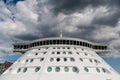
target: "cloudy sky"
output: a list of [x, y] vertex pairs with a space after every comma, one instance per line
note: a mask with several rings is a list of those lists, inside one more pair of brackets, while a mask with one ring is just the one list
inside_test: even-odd
[[6, 61], [6, 60], [14, 62], [14, 61], [22, 55], [19, 53], [14, 54], [12, 51], [12, 43], [15, 41], [23, 41], [32, 40], [40, 38], [51, 37], [58, 37], [61, 29], [63, 33], [63, 36], [68, 37], [80, 38], [89, 40], [95, 42], [105, 43], [109, 45], [110, 50], [112, 50], [112, 52], [108, 54], [102, 56], [106, 61], [118, 71], [120, 72], [120, 62], [119, 64], [120, 58], [120, 54], [119, 50], [120, 46], [120, 0], [0, 0], [0, 61]]

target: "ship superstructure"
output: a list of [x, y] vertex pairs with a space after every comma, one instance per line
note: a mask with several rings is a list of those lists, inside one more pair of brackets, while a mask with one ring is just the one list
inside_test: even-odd
[[101, 53], [105, 53], [106, 55], [109, 51], [107, 45], [104, 44], [94, 43], [86, 40], [73, 38], [63, 37], [55, 37], [51, 38], [47, 38], [30, 41], [24, 42], [17, 42], [13, 44], [14, 48], [14, 52], [20, 52], [24, 55], [16, 61], [0, 78], [0, 80], [120, 80], [120, 75], [110, 66], [98, 55]]

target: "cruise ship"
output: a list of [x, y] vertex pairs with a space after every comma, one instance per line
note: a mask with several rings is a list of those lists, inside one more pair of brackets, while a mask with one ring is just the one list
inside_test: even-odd
[[37, 40], [21, 42], [17, 42], [13, 43], [13, 51], [15, 52], [19, 52], [23, 54], [17, 61], [0, 76], [0, 80], [120, 80], [120, 76], [118, 72], [117, 72], [100, 57], [99, 54], [108, 54], [109, 52], [108, 45], [106, 44], [100, 43], [96, 43], [81, 39], [76, 38], [64, 37], [52, 37], [48, 38], [38, 39]]

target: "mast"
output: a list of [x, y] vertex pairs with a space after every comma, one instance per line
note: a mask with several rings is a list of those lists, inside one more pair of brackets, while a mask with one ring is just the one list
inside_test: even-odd
[[62, 34], [62, 29], [60, 32], [60, 37], [61, 39], [63, 35]]

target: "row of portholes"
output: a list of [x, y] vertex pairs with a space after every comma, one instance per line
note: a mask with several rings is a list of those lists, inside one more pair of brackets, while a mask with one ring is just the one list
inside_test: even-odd
[[[50, 67], [50, 65], [47, 69], [47, 72], [53, 72], [51, 71], [60, 72], [61, 69], [64, 69], [61, 71], [67, 72], [72, 71], [78, 73], [79, 71], [80, 70], [76, 67], [71, 67], [67, 66], [63, 67], [57, 67], [59, 66], [55, 67]], [[110, 73], [107, 69], [103, 68], [99, 68], [97, 67], [95, 68], [97, 73], [103, 72], [104, 73]], [[86, 72], [90, 72], [88, 67], [84, 67], [84, 71]]]
[[[89, 59], [89, 62], [94, 63], [92, 62], [99, 63], [101, 62], [95, 59]], [[85, 61], [83, 60], [87, 58], [82, 59], [84, 58], [79, 58], [81, 62]]]
[[[71, 61], [71, 62], [74, 62], [75, 60], [73, 57], [68, 57], [68, 58], [50, 58], [50, 60], [48, 61], [53, 62], [53, 61], [57, 61], [57, 62], [63, 61], [66, 62], [66, 61]], [[89, 60], [89, 62], [93, 63], [94, 62], [94, 63], [100, 63], [101, 62], [95, 59], [87, 59], [87, 60]], [[84, 59], [83, 58], [79, 58], [81, 62], [84, 62]], [[86, 59], [86, 58], [85, 58]]]
[[65, 52], [52, 52], [52, 54], [59, 54], [57, 55], [62, 54], [72, 54], [72, 52], [71, 51], [67, 52], [63, 51]]
[[47, 72], [52, 72], [54, 70], [56, 72], [60, 72], [62, 68], [63, 69], [64, 69], [65, 72], [69, 72], [70, 70], [77, 73], [79, 72], [78, 68], [74, 66], [72, 67], [64, 66], [66, 67], [62, 67], [56, 66], [58, 67], [49, 67], [47, 68]]
[[[51, 71], [60, 72], [62, 69], [62, 71], [67, 72], [71, 71], [74, 72], [78, 73], [79, 71], [79, 69], [78, 68], [74, 66], [72, 67], [68, 66], [62, 67], [57, 66], [55, 67], [50, 67], [50, 66], [47, 68], [47, 72], [53, 72]], [[103, 68], [100, 68], [96, 67], [95, 70], [96, 68], [96, 72], [100, 73], [101, 72], [106, 73], [110, 73], [107, 69]], [[17, 73], [24, 72], [22, 73], [26, 73], [28, 70], [28, 68], [26, 67], [22, 68], [18, 68]], [[34, 67], [34, 72], [39, 72], [40, 71], [40, 67], [36, 67], [35, 69]], [[84, 67], [84, 71], [86, 72], [90, 72], [88, 67]]]
[[[61, 52], [53, 52], [50, 54], [59, 54], [57, 55], [62, 54], [74, 54], [70, 51], [65, 51]], [[86, 53], [82, 53], [76, 52], [78, 55], [83, 54], [86, 56], [88, 56], [88, 54]]]
[[[17, 71], [17, 73], [23, 72], [24, 73], [28, 71], [28, 68], [26, 67], [24, 68], [19, 68]], [[40, 71], [40, 67], [37, 67], [33, 70], [36, 72]]]
[[[40, 53], [35, 53], [35, 55], [38, 55], [42, 53]], [[47, 53], [48, 52], [43, 52], [43, 55]]]
[[[71, 47], [53, 47], [53, 49], [71, 49]], [[74, 49], [80, 49], [78, 50], [82, 49], [80, 50], [84, 51], [84, 49], [74, 47]]]
[[[103, 68], [99, 68], [97, 67], [95, 68], [98, 73], [100, 73], [102, 71], [104, 73], [110, 73], [107, 69]], [[84, 71], [89, 72], [89, 68], [85, 67], [84, 66]]]
[[68, 58], [50, 58], [50, 62], [57, 61], [58, 62], [63, 61], [67, 62], [65, 61], [68, 61], [74, 62], [76, 60], [74, 58], [70, 57]]
[[32, 56], [35, 55], [36, 56], [40, 54], [44, 55], [48, 52], [42, 52], [38, 53], [33, 53], [35, 54], [29, 53], [28, 56]]
[[78, 55], [83, 54], [86, 56], [88, 56], [88, 54], [86, 53], [82, 53], [76, 52]]
[[[25, 63], [32, 63], [34, 60], [35, 59], [26, 59]], [[44, 59], [45, 58], [43, 58], [36, 58], [40, 60], [41, 63]]]
[[39, 48], [38, 50], [46, 49], [47, 51], [48, 47], [45, 48]]
[[53, 49], [70, 49], [70, 47], [53, 47]]

